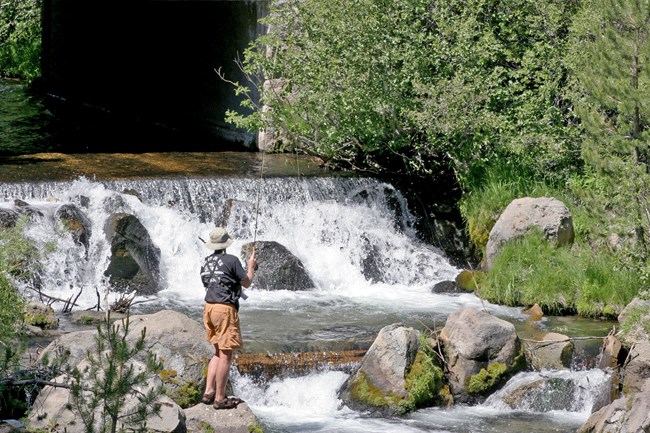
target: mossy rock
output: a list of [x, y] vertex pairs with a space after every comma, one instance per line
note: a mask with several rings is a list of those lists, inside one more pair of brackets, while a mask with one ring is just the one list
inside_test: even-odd
[[381, 388], [375, 386], [363, 371], [359, 372], [351, 386], [351, 394], [355, 401], [380, 412], [392, 415], [402, 415], [413, 411], [419, 408], [437, 405], [448, 405], [452, 399], [449, 389], [444, 382], [442, 369], [436, 365], [431, 357], [421, 350], [419, 350], [406, 378], [406, 386], [405, 393], [401, 395], [391, 391], [384, 393]]
[[481, 279], [483, 275], [482, 271], [470, 270], [462, 270], [456, 277], [455, 282], [458, 289], [468, 292], [473, 292], [479, 288]]

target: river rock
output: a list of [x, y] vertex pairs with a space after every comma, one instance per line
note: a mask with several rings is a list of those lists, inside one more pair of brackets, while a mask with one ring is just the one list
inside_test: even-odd
[[28, 203], [17, 198], [14, 202], [15, 207], [19, 214], [24, 214], [29, 216], [32, 220], [37, 217], [39, 218], [45, 216], [42, 212]]
[[528, 364], [538, 371], [547, 369], [552, 370], [570, 368], [572, 361], [574, 345], [566, 335], [555, 333], [546, 333], [540, 341], [534, 342], [528, 342], [525, 346], [525, 351], [528, 362]]
[[537, 412], [543, 413], [555, 410], [567, 410], [573, 406], [572, 403], [577, 400], [579, 393], [578, 385], [573, 380], [556, 377], [548, 377], [522, 384], [509, 391], [502, 401], [513, 409]]
[[258, 242], [245, 244], [242, 248], [241, 257], [246, 261], [252, 252], [253, 247], [255, 248], [258, 267], [255, 273], [253, 282], [256, 288], [264, 290], [286, 290], [297, 291], [313, 289], [315, 286], [311, 278], [307, 273], [301, 261], [296, 257], [284, 246], [274, 241], [256, 241]]
[[650, 295], [647, 291], [635, 298], [622, 310], [618, 317], [619, 323], [624, 324], [627, 331], [621, 335], [622, 341], [628, 345], [636, 343], [650, 340], [650, 338], [643, 325], [650, 322]]
[[380, 332], [365, 356], [356, 372], [348, 379], [339, 392], [339, 396], [345, 404], [354, 409], [385, 413], [399, 413], [397, 405], [408, 397], [406, 385], [406, 377], [416, 357], [419, 347], [418, 333], [414, 329], [405, 327], [398, 323], [384, 327]]
[[201, 324], [181, 313], [169, 310], [165, 310], [149, 315], [139, 315], [130, 317], [128, 340], [135, 341], [146, 327], [146, 337], [145, 342], [146, 352], [155, 354], [164, 364], [161, 376], [172, 398], [184, 408], [196, 402], [191, 398], [188, 391], [197, 390], [196, 400], [201, 397], [205, 384], [204, 369], [214, 353], [214, 348], [206, 339], [206, 332]]
[[618, 338], [611, 332], [603, 341], [603, 345], [601, 350], [601, 354], [599, 364], [599, 368], [604, 369], [610, 369], [617, 370], [623, 363], [627, 355], [627, 351], [623, 349], [622, 345]]
[[440, 334], [440, 340], [443, 344], [446, 359], [449, 370], [448, 379], [455, 402], [472, 402], [478, 397], [475, 393], [469, 391], [468, 385], [473, 376], [479, 378], [478, 374], [483, 370], [491, 375], [490, 371], [495, 371], [497, 365], [504, 365], [499, 376], [490, 378], [494, 385], [485, 387], [485, 392], [490, 390], [518, 369], [521, 352], [521, 345], [513, 325], [484, 311], [473, 308], [464, 308], [450, 314]]
[[122, 292], [134, 291], [139, 295], [151, 295], [156, 293], [161, 289], [160, 270], [160, 249], [154, 245], [146, 229], [134, 215], [119, 213], [110, 216], [105, 225], [105, 234], [111, 245], [111, 256], [109, 265], [105, 272], [113, 289]]
[[560, 200], [545, 197], [535, 198], [526, 197], [514, 200], [508, 205], [495, 224], [490, 233], [486, 249], [486, 267], [489, 268], [504, 242], [526, 235], [532, 227], [538, 228], [548, 240], [558, 246], [570, 244], [574, 241], [574, 232], [571, 214], [566, 206]]
[[[65, 428], [66, 433], [86, 433], [86, 427], [77, 414], [72, 409], [70, 392], [68, 388], [55, 387], [47, 385], [41, 390], [27, 417], [27, 425], [31, 432], [40, 429], [49, 429], [53, 424]], [[178, 433], [185, 432], [185, 417], [181, 408], [171, 399], [164, 394], [155, 399], [160, 406], [160, 413], [155, 415], [149, 415], [146, 422], [147, 426], [147, 431], [165, 433]], [[138, 396], [141, 395], [135, 392], [127, 395], [122, 405], [121, 413], [130, 413], [139, 401]], [[157, 376], [152, 375], [145, 386], [139, 387], [136, 391], [145, 394], [155, 387], [160, 386], [161, 382]], [[95, 412], [95, 422], [93, 431], [99, 431], [101, 426], [101, 405]], [[137, 371], [144, 371], [145, 365], [137, 361], [133, 361], [129, 364]], [[123, 428], [128, 430], [138, 426], [118, 423], [118, 429]], [[64, 375], [54, 379], [54, 383], [66, 383], [67, 379]], [[87, 366], [86, 361], [82, 361], [78, 366], [81, 371]]]
[[19, 213], [12, 209], [0, 208], [0, 228], [9, 228], [14, 227], [17, 222], [19, 218]]
[[650, 380], [646, 380], [640, 384], [639, 391], [619, 398], [610, 404], [593, 413], [583, 425], [578, 429], [578, 433], [612, 433], [616, 432], [635, 433], [646, 433], [650, 431]]
[[[216, 225], [228, 228], [228, 231], [231, 236], [236, 239], [241, 239], [253, 237], [253, 234], [250, 228], [254, 224], [254, 220], [256, 216], [256, 208], [254, 203], [233, 199], [228, 199], [225, 204], [222, 221], [216, 221]], [[251, 224], [251, 220], [253, 220], [253, 224]]]
[[73, 204], [64, 204], [57, 209], [55, 215], [62, 222], [64, 226], [71, 234], [74, 241], [78, 244], [84, 246], [87, 253], [89, 246], [89, 242], [92, 232], [92, 226], [91, 222], [84, 212]]
[[623, 392], [628, 394], [638, 392], [650, 378], [650, 341], [643, 341], [633, 345], [630, 349], [627, 360], [622, 373], [623, 377]]
[[44, 329], [57, 329], [59, 322], [52, 307], [37, 301], [30, 301], [24, 306], [25, 322], [28, 325], [35, 326]]
[[450, 294], [459, 295], [465, 293], [467, 293], [467, 291], [458, 286], [455, 281], [448, 280], [444, 280], [435, 284], [432, 288], [430, 292], [435, 293]]
[[259, 423], [254, 414], [246, 403], [241, 403], [235, 408], [227, 410], [216, 410], [210, 405], [199, 404], [184, 410], [186, 421], [187, 431], [196, 433], [210, 431], [221, 433], [245, 433], [254, 432], [257, 427], [259, 430]]

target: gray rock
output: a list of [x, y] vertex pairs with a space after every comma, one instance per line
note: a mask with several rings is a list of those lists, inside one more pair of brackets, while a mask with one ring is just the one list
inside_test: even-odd
[[583, 425], [578, 429], [578, 433], [612, 433], [616, 432], [635, 433], [646, 433], [650, 431], [650, 381], [648, 380], [640, 384], [639, 391], [630, 395], [621, 397], [610, 404], [593, 413]]
[[0, 208], [0, 228], [11, 228], [15, 225], [19, 218], [19, 213], [11, 209]]
[[[383, 328], [364, 357], [359, 368], [346, 382], [340, 390], [340, 398], [350, 407], [361, 410], [367, 410], [385, 413], [398, 413], [396, 399], [404, 399], [408, 396], [406, 388], [406, 377], [415, 359], [419, 346], [418, 333], [414, 329], [405, 327], [400, 324], [393, 324]], [[372, 402], [365, 400], [354, 391], [359, 387], [364, 385], [376, 388], [385, 398], [384, 404], [378, 405], [376, 398]]]
[[539, 342], [528, 342], [525, 346], [528, 363], [535, 369], [539, 371], [544, 369], [553, 370], [568, 368], [571, 366], [573, 353], [574, 349], [574, 345], [566, 335], [555, 333], [546, 333]]
[[490, 233], [486, 249], [486, 266], [489, 268], [504, 242], [526, 235], [533, 226], [542, 231], [548, 240], [558, 246], [570, 244], [574, 241], [574, 232], [571, 214], [566, 206], [557, 199], [544, 197], [538, 198], [526, 198], [515, 199], [508, 205], [495, 224]]
[[30, 301], [24, 306], [25, 320], [26, 324], [39, 327], [42, 329], [57, 329], [59, 323], [54, 311], [53, 308], [38, 301]]
[[254, 243], [245, 244], [242, 248], [241, 256], [245, 262], [252, 252], [253, 245], [255, 247], [258, 266], [253, 282], [254, 286], [259, 289], [266, 290], [289, 290], [296, 291], [312, 289], [316, 287], [311, 278], [307, 273], [301, 261], [296, 257], [284, 246], [274, 241], [258, 241]]
[[60, 219], [66, 228], [71, 234], [74, 241], [79, 244], [84, 246], [88, 252], [89, 242], [92, 232], [92, 225], [86, 214], [73, 204], [64, 204], [56, 210], [56, 217]]
[[634, 393], [640, 391], [641, 387], [650, 379], [650, 341], [644, 341], [635, 344], [631, 347], [628, 356], [623, 372], [623, 393]]
[[236, 408], [225, 410], [216, 410], [210, 405], [201, 404], [185, 409], [187, 432], [207, 432], [209, 427], [212, 431], [220, 433], [250, 433], [252, 427], [260, 424], [257, 419], [246, 403], [241, 403]]
[[138, 295], [153, 295], [163, 288], [160, 276], [160, 249], [154, 245], [146, 229], [134, 215], [119, 213], [113, 215], [107, 220], [104, 230], [107, 238], [111, 244], [111, 256], [109, 265], [105, 272], [113, 289], [119, 292], [125, 292], [135, 290]]
[[464, 308], [449, 315], [445, 325], [440, 334], [440, 340], [443, 344], [449, 370], [448, 379], [455, 402], [471, 402], [475, 397], [470, 396], [467, 390], [467, 385], [470, 378], [494, 363], [504, 364], [514, 372], [515, 362], [521, 353], [520, 341], [512, 324], [489, 314], [485, 311], [472, 308]]
[[[48, 385], [41, 390], [27, 418], [28, 427], [32, 430], [39, 429], [46, 429], [54, 423], [64, 427], [67, 433], [86, 433], [86, 427], [77, 414], [70, 403], [70, 390], [66, 388], [54, 387]], [[160, 395], [156, 401], [161, 407], [160, 413], [156, 415], [152, 414], [147, 418], [147, 431], [166, 433], [185, 433], [185, 417], [182, 410], [175, 402], [165, 395]], [[146, 386], [141, 387], [127, 396], [120, 413], [128, 413], [139, 403], [138, 396], [145, 393], [161, 384], [160, 379], [153, 374], [149, 379]], [[96, 423], [101, 422], [100, 407], [96, 411], [94, 431], [98, 431], [100, 426]], [[145, 366], [137, 361], [131, 361], [136, 371], [143, 371]], [[136, 427], [128, 424], [122, 419], [118, 424], [118, 429]], [[64, 376], [60, 376], [53, 381], [59, 383], [66, 383], [68, 379]], [[87, 366], [85, 360], [78, 364], [81, 371]]]

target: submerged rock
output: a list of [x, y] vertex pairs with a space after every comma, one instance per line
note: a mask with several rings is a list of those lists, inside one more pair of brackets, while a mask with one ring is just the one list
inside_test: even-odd
[[314, 289], [315, 285], [305, 269], [301, 261], [296, 257], [284, 246], [274, 241], [256, 241], [258, 242], [245, 244], [242, 248], [242, 257], [245, 262], [252, 252], [253, 247], [255, 248], [258, 266], [253, 282], [256, 288], [264, 290], [287, 290], [296, 291]]

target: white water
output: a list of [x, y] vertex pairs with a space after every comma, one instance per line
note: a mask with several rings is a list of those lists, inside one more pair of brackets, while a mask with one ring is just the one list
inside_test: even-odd
[[[246, 351], [317, 350], [367, 348], [382, 327], [398, 321], [421, 329], [441, 325], [450, 312], [464, 306], [487, 307], [495, 314], [515, 321], [525, 319], [518, 309], [485, 304], [472, 294], [457, 296], [434, 294], [429, 290], [439, 281], [455, 278], [457, 271], [436, 248], [418, 241], [413, 230], [414, 221], [402, 196], [392, 186], [371, 179], [287, 178], [279, 179], [198, 179], [98, 182], [82, 179], [73, 182], [5, 184], [0, 187], [0, 207], [12, 208], [14, 199], [22, 199], [41, 211], [46, 218], [35, 219], [26, 232], [44, 253], [43, 292], [66, 300], [80, 292], [77, 308], [93, 307], [108, 285], [103, 273], [108, 264], [110, 246], [102, 229], [111, 212], [125, 212], [135, 215], [146, 228], [154, 244], [161, 249], [162, 290], [139, 308], [145, 311], [173, 308], [198, 319], [202, 308], [203, 291], [198, 274], [201, 259], [208, 253], [199, 237], [206, 238], [211, 228], [221, 220], [227, 199], [238, 201], [226, 225], [236, 241], [228, 250], [237, 255], [244, 244], [253, 241], [258, 197], [257, 240], [276, 241], [288, 248], [302, 262], [317, 288], [306, 292], [247, 290], [249, 297], [240, 307]], [[424, 409], [405, 419], [375, 419], [339, 406], [336, 392], [347, 376], [341, 371], [321, 371], [300, 378], [278, 379], [266, 384], [255, 384], [247, 377], [234, 377], [236, 392], [249, 402], [271, 432], [494, 432], [572, 431], [590, 410], [589, 401], [566, 413], [542, 414], [509, 410], [494, 404], [470, 408]], [[88, 256], [83, 246], [76, 245], [54, 216], [56, 209], [65, 202], [77, 204], [93, 223]], [[366, 278], [360, 268], [369, 256], [377, 263], [380, 274], [374, 281]], [[523, 424], [520, 430], [506, 430], [502, 423], [504, 419]], [[126, 189], [136, 190], [142, 199], [120, 192]], [[543, 430], [541, 426], [558, 426], [556, 430]]]
[[[442, 408], [421, 409], [404, 418], [374, 418], [350, 410], [337, 399], [337, 391], [347, 378], [347, 374], [339, 371], [323, 371], [296, 378], [276, 379], [266, 384], [257, 384], [248, 377], [242, 377], [235, 373], [235, 392], [246, 400], [256, 414], [271, 430], [267, 433], [282, 432], [359, 433], [363, 432], [384, 433], [439, 433], [448, 432], [471, 433], [521, 433], [574, 432], [589, 416], [596, 402], [593, 396], [605, 394], [610, 384], [610, 375], [600, 370], [594, 370], [575, 372], [565, 371], [535, 373], [531, 372], [518, 374], [502, 389], [489, 398], [484, 404], [471, 407], [458, 405], [448, 409]], [[515, 387], [537, 381], [544, 377], [551, 377], [574, 382], [577, 391], [571, 404], [563, 410], [536, 411], [531, 408], [514, 410], [503, 402], [503, 398]], [[541, 388], [538, 393], [547, 392]]]

